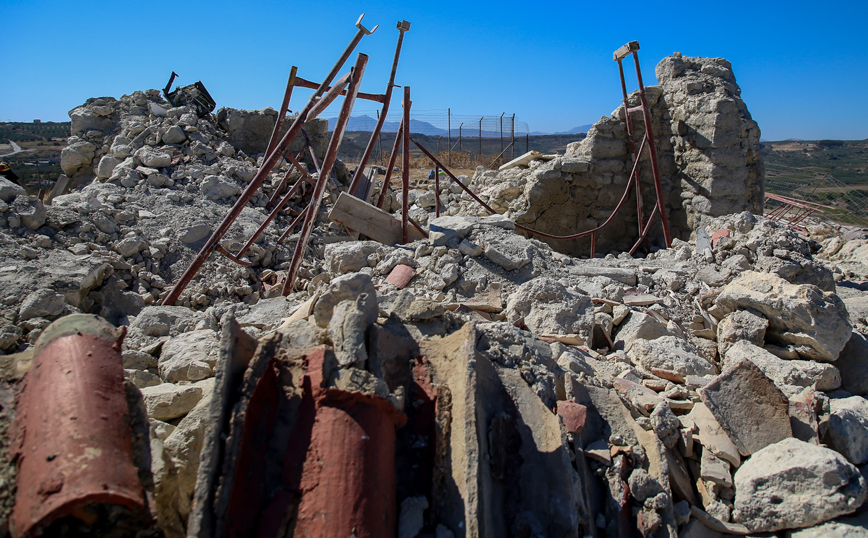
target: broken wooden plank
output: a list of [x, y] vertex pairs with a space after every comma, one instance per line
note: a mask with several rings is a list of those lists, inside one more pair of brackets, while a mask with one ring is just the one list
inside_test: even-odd
[[[402, 224], [400, 220], [387, 212], [346, 193], [342, 192], [329, 215], [329, 219], [361, 233], [372, 239], [388, 245], [395, 245], [402, 243]], [[408, 230], [408, 241], [423, 239], [424, 235], [411, 225]]]
[[501, 171], [518, 166], [526, 165], [534, 160], [543, 160], [547, 161], [552, 160], [558, 156], [555, 154], [549, 155], [536, 151], [532, 150], [506, 163], [499, 167], [498, 171]]

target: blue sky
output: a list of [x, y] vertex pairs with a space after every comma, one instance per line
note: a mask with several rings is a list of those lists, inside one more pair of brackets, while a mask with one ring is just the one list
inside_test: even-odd
[[[608, 2], [527, 2], [379, 1], [367, 3], [340, 0], [299, 2], [151, 1], [1, 1], [0, 14], [4, 30], [3, 76], [0, 85], [0, 121], [68, 121], [67, 112], [92, 96], [119, 96], [140, 89], [163, 88], [172, 70], [179, 72], [181, 85], [203, 80], [219, 105], [250, 109], [279, 107], [290, 66], [298, 65], [300, 77], [318, 81], [323, 78], [355, 32], [354, 23], [363, 11], [367, 27], [380, 26], [376, 33], [363, 39], [357, 51], [371, 55], [361, 91], [383, 93], [397, 40], [396, 20], [407, 19], [413, 26], [406, 35], [396, 83], [411, 86], [414, 109], [421, 113], [449, 108], [460, 115], [513, 113], [533, 131], [562, 131], [597, 120], [617, 107], [621, 87], [611, 53], [625, 42], [638, 39], [645, 85], [655, 84], [654, 65], [676, 50], [688, 56], [725, 57], [732, 63], [744, 100], [766, 139], [868, 139], [868, 63], [862, 42], [868, 17], [868, 2], [769, 2], [635, 3], [623, 10]], [[301, 109], [310, 91], [297, 89], [290, 108]], [[360, 102], [356, 110], [375, 110], [373, 104]], [[400, 106], [396, 95], [393, 111]]]

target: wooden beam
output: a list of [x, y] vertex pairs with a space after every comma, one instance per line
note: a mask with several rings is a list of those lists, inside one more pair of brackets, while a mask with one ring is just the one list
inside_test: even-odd
[[[329, 215], [329, 219], [367, 236], [372, 239], [388, 245], [400, 244], [402, 237], [402, 228], [401, 221], [387, 212], [346, 193], [342, 192]], [[408, 229], [408, 241], [413, 241], [424, 238], [423, 234], [411, 225]]]

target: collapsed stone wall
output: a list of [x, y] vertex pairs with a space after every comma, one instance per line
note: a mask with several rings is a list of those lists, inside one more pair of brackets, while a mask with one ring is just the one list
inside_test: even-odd
[[[764, 172], [759, 149], [760, 130], [741, 98], [730, 63], [722, 58], [683, 57], [679, 53], [661, 60], [656, 69], [659, 85], [645, 87], [651, 114], [664, 200], [673, 236], [686, 239], [711, 218], [747, 210], [759, 214], [762, 210]], [[611, 116], [600, 118], [584, 140], [568, 145], [565, 155], [548, 162], [534, 161], [527, 167], [509, 169], [499, 174], [476, 174], [474, 184], [493, 207], [524, 225], [550, 234], [567, 235], [597, 227], [609, 217], [624, 193], [633, 165], [623, 108], [619, 107]], [[628, 193], [625, 205], [610, 225], [596, 237], [598, 250], [628, 250], [639, 238], [635, 191]], [[645, 149], [640, 158], [640, 176], [645, 220], [657, 203], [649, 154]], [[590, 238], [567, 241], [542, 239], [559, 251], [574, 255], [588, 254]], [[632, 113], [637, 151], [645, 129], [642, 114]], [[662, 228], [656, 223], [648, 235], [652, 242], [662, 245]], [[640, 104], [638, 91], [629, 96], [630, 107]], [[476, 214], [478, 210], [465, 203], [462, 212]]]

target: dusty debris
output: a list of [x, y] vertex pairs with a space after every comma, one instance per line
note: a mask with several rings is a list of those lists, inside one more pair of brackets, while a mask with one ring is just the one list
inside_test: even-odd
[[[395, 203], [379, 208], [348, 195], [351, 171], [337, 163], [326, 185], [294, 289], [280, 294], [300, 234], [288, 228], [303, 212], [329, 142], [325, 121], [308, 122], [219, 243], [223, 254], [212, 256], [173, 306], [158, 306], [263, 164], [280, 112], [223, 109], [214, 117], [167, 104], [156, 90], [88, 101], [70, 113], [74, 129], [62, 162], [71, 189], [45, 204], [0, 184], [0, 351], [0, 434], [16, 415], [15, 390], [52, 323], [86, 311], [129, 330], [114, 360], [131, 393], [140, 394], [140, 428], [131, 434], [131, 446], [149, 446], [149, 457], [132, 450], [143, 497], [165, 537], [210, 537], [254, 532], [264, 536], [299, 536], [302, 531], [385, 536], [700, 536], [785, 530], [796, 535], [853, 525], [866, 493], [857, 467], [866, 462], [866, 361], [868, 241], [829, 225], [807, 225], [808, 237], [761, 216], [762, 165], [757, 152], [759, 130], [746, 111], [728, 61], [674, 56], [657, 65], [661, 86], [647, 88], [674, 240], [670, 249], [654, 244], [629, 256], [622, 247], [635, 241], [636, 221], [625, 218], [597, 238], [597, 256], [588, 259], [588, 244], [537, 240], [515, 231], [523, 222], [559, 234], [589, 229], [607, 219], [632, 165], [621, 111], [600, 120], [586, 139], [556, 158], [523, 160], [499, 172], [483, 170], [459, 180], [499, 213], [490, 216], [464, 191], [442, 183], [439, 219], [431, 190], [408, 188], [409, 213], [425, 230], [401, 245], [402, 223]], [[257, 239], [244, 248], [288, 185], [284, 178], [300, 185]], [[3, 464], [0, 480], [25, 492], [14, 468]], [[310, 141], [301, 167], [290, 172], [289, 161]], [[0, 521], [9, 520], [12, 500], [0, 497]]]

